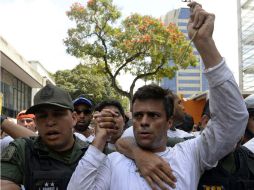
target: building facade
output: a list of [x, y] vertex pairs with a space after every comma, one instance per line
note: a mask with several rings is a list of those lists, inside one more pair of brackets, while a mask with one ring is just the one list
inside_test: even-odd
[[[176, 73], [175, 77], [171, 79], [167, 78], [163, 78], [160, 84], [163, 88], [168, 88], [170, 89], [179, 95], [183, 96], [183, 97], [187, 98], [204, 91], [208, 90], [208, 82], [204, 75], [202, 71], [203, 71], [204, 65], [203, 67], [202, 61], [199, 55], [199, 54], [195, 48], [192, 49], [194, 49], [194, 53], [197, 57], [198, 61], [198, 63], [195, 67], [189, 66], [187, 69], [183, 70], [178, 70]], [[187, 25], [190, 14], [190, 12], [189, 8], [181, 8], [169, 12], [164, 16], [161, 18], [163, 22], [167, 25], [170, 23], [175, 23], [184, 34], [185, 34], [186, 38], [188, 38], [187, 29]], [[168, 64], [172, 65], [174, 64], [171, 60]]]
[[0, 36], [0, 57], [1, 77], [0, 110], [1, 113], [10, 117], [16, 118], [17, 113], [25, 109], [29, 108], [32, 104], [33, 98], [33, 94], [45, 85], [47, 80], [53, 83], [53, 81], [48, 75], [42, 74], [35, 70], [32, 65], [21, 56], [4, 38]]
[[241, 90], [243, 94], [249, 94], [254, 93], [254, 1], [252, 0], [238, 0], [238, 18], [239, 28], [238, 26], [239, 40], [239, 85]]

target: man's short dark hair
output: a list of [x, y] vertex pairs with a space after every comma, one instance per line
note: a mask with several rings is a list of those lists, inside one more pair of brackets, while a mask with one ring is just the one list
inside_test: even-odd
[[163, 89], [163, 88], [159, 86], [154, 84], [149, 84], [151, 85], [145, 85], [139, 88], [135, 93], [132, 99], [132, 106], [136, 100], [146, 100], [150, 99], [155, 100], [162, 100], [165, 110], [167, 118], [168, 120], [173, 115], [174, 105], [174, 97], [172, 91], [168, 89]]
[[193, 130], [194, 122], [194, 120], [192, 116], [186, 113], [184, 115], [184, 119], [182, 123], [176, 126], [176, 128], [180, 129], [189, 133], [190, 132]]
[[116, 100], [105, 100], [103, 101], [96, 105], [96, 106], [94, 110], [96, 111], [100, 111], [99, 112], [103, 110], [106, 106], [113, 106], [117, 108], [118, 108], [119, 111], [123, 118], [125, 118], [125, 115], [124, 110], [120, 102]]

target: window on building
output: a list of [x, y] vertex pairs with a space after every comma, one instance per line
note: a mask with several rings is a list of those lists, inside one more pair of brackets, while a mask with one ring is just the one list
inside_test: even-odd
[[188, 31], [185, 29], [183, 29], [180, 31], [186, 34]]
[[187, 22], [178, 22], [178, 26], [187, 26]]
[[[32, 88], [27, 85], [5, 70], [1, 70], [3, 71], [2, 74], [6, 77], [1, 76], [1, 92], [3, 95], [2, 109], [2, 113], [10, 117], [11, 117], [15, 118], [18, 112], [25, 109], [29, 108], [31, 105], [31, 94]], [[11, 80], [6, 80], [6, 78], [10, 79]]]
[[200, 88], [198, 87], [179, 87], [179, 89], [178, 87], [179, 91], [200, 91]]
[[200, 81], [198, 80], [179, 80], [178, 82], [181, 84], [200, 84]]
[[189, 19], [190, 15], [190, 11], [189, 8], [181, 8], [180, 11], [179, 15], [179, 19]]
[[190, 73], [184, 72], [180, 72], [179, 71], [178, 76], [200, 76], [200, 73]]

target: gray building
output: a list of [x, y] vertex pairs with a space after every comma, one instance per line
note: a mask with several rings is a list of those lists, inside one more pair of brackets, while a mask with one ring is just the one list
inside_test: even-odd
[[43, 66], [38, 62], [34, 62], [30, 63], [11, 46], [4, 38], [0, 36], [0, 58], [1, 78], [0, 101], [0, 113], [6, 115], [10, 117], [16, 118], [17, 113], [22, 110], [29, 108], [32, 104], [34, 94], [48, 82], [54, 83], [50, 76]]
[[238, 26], [239, 40], [239, 85], [241, 90], [243, 94], [247, 94], [254, 93], [254, 1], [252, 0], [238, 0], [238, 18], [239, 28]]

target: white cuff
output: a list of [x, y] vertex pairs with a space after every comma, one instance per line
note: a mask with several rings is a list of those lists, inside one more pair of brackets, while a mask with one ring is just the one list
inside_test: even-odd
[[208, 80], [209, 86], [211, 88], [218, 86], [224, 83], [225, 81], [230, 80], [234, 80], [233, 74], [232, 73], [226, 64], [224, 59], [223, 58], [222, 62], [215, 66], [211, 68], [207, 69], [207, 71], [203, 74], [205, 74]]
[[205, 69], [204, 68], [204, 73], [210, 72], [221, 66], [225, 61], [224, 57], [221, 62], [217, 65], [213, 67]]

